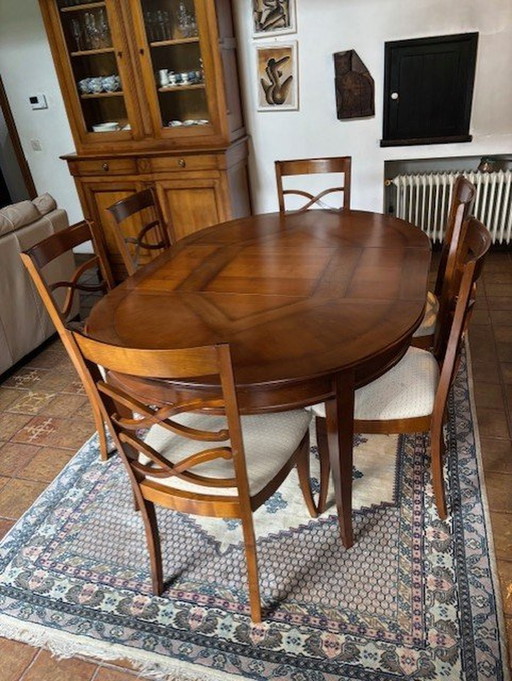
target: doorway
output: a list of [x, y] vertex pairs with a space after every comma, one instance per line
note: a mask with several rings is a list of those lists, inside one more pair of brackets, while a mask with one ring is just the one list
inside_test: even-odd
[[11, 203], [34, 198], [37, 194], [33, 179], [26, 158], [24, 154], [3, 83], [0, 75], [0, 208]]

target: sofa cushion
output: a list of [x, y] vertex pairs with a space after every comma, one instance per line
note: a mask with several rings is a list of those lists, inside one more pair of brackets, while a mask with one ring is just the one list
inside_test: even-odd
[[32, 202], [37, 209], [41, 215], [45, 215], [50, 212], [56, 209], [57, 205], [55, 200], [49, 193], [45, 193], [38, 196], [33, 199]]
[[55, 210], [57, 206], [55, 201], [50, 194], [45, 193], [36, 197], [31, 201], [27, 200], [12, 204], [0, 209], [0, 235], [12, 232], [39, 219], [43, 216]]
[[37, 220], [41, 217], [39, 211], [33, 203], [27, 200], [12, 204], [0, 209], [0, 235], [14, 231], [25, 225], [29, 224]]

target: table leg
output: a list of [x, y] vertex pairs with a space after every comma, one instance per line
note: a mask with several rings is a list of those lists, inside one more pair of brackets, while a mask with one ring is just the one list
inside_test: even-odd
[[333, 380], [333, 391], [336, 399], [327, 400], [325, 404], [326, 410], [326, 424], [330, 462], [333, 479], [342, 543], [346, 548], [350, 548], [353, 544], [352, 513], [352, 481], [353, 459], [354, 407], [354, 394], [355, 388], [354, 371], [337, 374]]

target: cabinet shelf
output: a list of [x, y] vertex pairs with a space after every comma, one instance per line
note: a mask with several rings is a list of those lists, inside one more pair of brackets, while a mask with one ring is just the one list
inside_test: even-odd
[[199, 43], [199, 37], [197, 36], [195, 37], [184, 38], [178, 39], [171, 39], [167, 40], [155, 41], [150, 42], [150, 47], [161, 47], [179, 45], [188, 44]]
[[123, 91], [116, 91], [114, 92], [105, 92], [85, 94], [81, 94], [80, 97], [82, 99], [101, 98], [110, 97], [115, 97], [124, 96]]
[[178, 85], [174, 86], [170, 86], [158, 87], [158, 91], [163, 93], [172, 92], [176, 92], [190, 90], [196, 90], [205, 88], [205, 83], [200, 83], [198, 84]]
[[92, 2], [66, 7], [61, 7], [60, 10], [62, 12], [71, 12], [80, 11], [86, 9], [92, 9], [106, 6], [105, 0], [102, 1]]
[[93, 49], [89, 50], [75, 51], [70, 53], [71, 57], [75, 57], [89, 56], [108, 53], [112, 53], [116, 50], [112, 47], [108, 47], [106, 48]]

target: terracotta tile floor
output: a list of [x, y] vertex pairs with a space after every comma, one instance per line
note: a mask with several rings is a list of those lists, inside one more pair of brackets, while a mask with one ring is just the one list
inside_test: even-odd
[[[6, 533], [94, 430], [93, 423], [83, 391], [59, 341], [51, 343], [14, 373], [0, 382], [0, 537]], [[475, 393], [483, 456], [483, 462], [509, 642], [512, 649], [512, 295], [512, 253], [492, 252], [486, 263], [470, 332], [470, 342], [475, 382]], [[141, 677], [122, 661], [115, 665], [79, 658], [58, 661], [45, 651], [0, 638], [0, 657], [2, 669], [2, 681], [126, 681]], [[95, 300], [88, 296], [82, 303], [85, 314]]]

